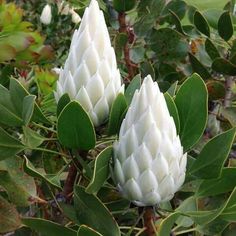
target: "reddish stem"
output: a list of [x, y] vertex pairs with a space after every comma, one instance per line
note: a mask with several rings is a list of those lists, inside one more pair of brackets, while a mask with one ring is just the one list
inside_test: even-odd
[[154, 223], [156, 218], [154, 210], [152, 207], [145, 207], [144, 210], [145, 211], [144, 214], [143, 219], [144, 217], [144, 226], [146, 229], [145, 233], [146, 231], [147, 236], [155, 236], [156, 234], [154, 226]]

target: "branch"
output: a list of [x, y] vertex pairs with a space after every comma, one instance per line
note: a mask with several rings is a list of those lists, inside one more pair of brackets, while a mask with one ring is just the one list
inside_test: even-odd
[[118, 16], [119, 26], [120, 24], [119, 32], [122, 33], [126, 34], [128, 37], [128, 39], [124, 47], [124, 58], [128, 72], [128, 77], [126, 78], [129, 82], [135, 76], [136, 72], [137, 65], [133, 63], [130, 59], [130, 54], [129, 43], [134, 41], [134, 35], [132, 31], [130, 29], [126, 24], [126, 15], [124, 12], [120, 12]]
[[224, 106], [225, 108], [230, 106], [231, 105], [232, 89], [234, 79], [233, 76], [230, 76], [226, 78], [225, 84], [226, 92], [224, 100]]
[[147, 236], [156, 236], [156, 230], [154, 224], [156, 218], [155, 213], [153, 207], [145, 207], [144, 210], [145, 211], [144, 214], [143, 219], [144, 217], [144, 226], [146, 229], [145, 233], [146, 231]]

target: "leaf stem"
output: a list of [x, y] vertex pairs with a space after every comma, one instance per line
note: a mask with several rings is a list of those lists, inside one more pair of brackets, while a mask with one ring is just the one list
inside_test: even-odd
[[175, 235], [179, 235], [191, 232], [196, 231], [196, 228], [192, 228], [190, 229], [189, 229], [181, 231], [175, 232]]
[[144, 221], [144, 226], [146, 229], [145, 233], [146, 231], [147, 236], [156, 236], [156, 230], [154, 226], [155, 218], [156, 218], [155, 213], [153, 207], [145, 207], [144, 209], [144, 213], [143, 217]]
[[34, 121], [33, 125], [39, 128], [46, 130], [50, 132], [57, 133], [56, 131], [50, 128], [44, 126], [36, 123]]

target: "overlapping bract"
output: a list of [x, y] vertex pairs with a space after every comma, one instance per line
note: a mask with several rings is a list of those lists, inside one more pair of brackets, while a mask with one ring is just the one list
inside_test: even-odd
[[88, 8], [86, 8], [81, 24], [78, 30], [75, 31], [73, 36], [68, 57], [65, 63], [65, 67], [60, 71], [60, 75], [57, 84], [57, 90], [55, 93], [55, 97], [57, 101], [64, 93], [68, 93], [71, 99], [77, 100], [89, 114], [95, 126], [101, 125], [108, 117], [109, 111], [113, 101], [119, 92], [123, 92], [124, 88], [121, 84], [120, 72], [117, 68], [117, 64], [114, 50], [111, 44], [103, 13], [99, 9], [98, 4], [96, 0], [92, 0]]
[[51, 23], [52, 17], [51, 6], [48, 4], [46, 4], [43, 9], [40, 17], [40, 20], [43, 24], [48, 25]]
[[119, 135], [119, 141], [115, 142], [114, 147], [114, 166], [113, 173], [114, 179], [117, 184], [119, 190], [123, 196], [139, 206], [145, 206], [154, 205], [171, 199], [176, 191], [180, 188], [184, 181], [185, 177], [186, 162], [187, 154], [183, 154], [183, 149], [181, 145], [179, 137], [176, 133], [176, 129], [173, 118], [170, 115], [163, 95], [160, 91], [157, 83], [152, 81], [151, 77], [147, 76], [144, 80], [140, 90], [135, 92], [134, 96], [125, 118], [122, 123]]

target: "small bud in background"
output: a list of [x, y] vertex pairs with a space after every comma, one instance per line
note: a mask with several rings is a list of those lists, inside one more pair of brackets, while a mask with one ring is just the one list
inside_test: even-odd
[[40, 18], [40, 20], [43, 24], [48, 25], [51, 23], [52, 16], [51, 7], [48, 3], [47, 5], [45, 5], [42, 11]]
[[121, 79], [119, 69], [118, 71], [115, 53], [110, 41], [108, 30], [106, 25], [103, 13], [99, 8], [99, 6], [96, 0], [92, 0], [90, 4], [86, 9], [81, 22], [79, 29], [74, 32], [70, 48], [69, 54], [64, 67], [61, 71], [57, 84], [55, 95], [57, 102], [63, 94], [68, 93], [70, 98], [78, 101], [88, 113], [94, 125], [98, 126], [104, 123], [108, 119], [110, 108], [118, 93], [123, 92], [124, 88], [121, 84]]
[[183, 154], [183, 147], [181, 146], [180, 139], [176, 132], [176, 128], [173, 118], [170, 116], [164, 96], [160, 91], [157, 83], [152, 81], [150, 74], [144, 80], [140, 90], [135, 92], [134, 96], [125, 118], [122, 123], [119, 135], [119, 140], [114, 143], [114, 162], [113, 177], [121, 194], [130, 201], [139, 206], [149, 206], [168, 201], [173, 198], [174, 194], [182, 185], [185, 179], [185, 175], [187, 158], [187, 153]]
[[220, 105], [218, 105], [220, 104], [216, 105], [214, 109], [212, 111], [208, 116], [207, 128], [208, 132], [209, 133], [211, 137], [213, 137], [220, 133], [221, 131], [220, 122], [217, 118], [217, 114], [219, 113]]
[[80, 16], [73, 10], [75, 9], [71, 9], [70, 12], [70, 13], [72, 17], [72, 22], [76, 24], [78, 24], [81, 20]]

